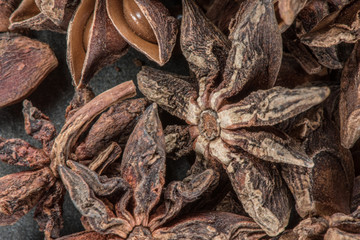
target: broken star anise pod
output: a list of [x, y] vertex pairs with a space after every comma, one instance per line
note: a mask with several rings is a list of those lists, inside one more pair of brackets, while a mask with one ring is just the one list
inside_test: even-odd
[[[28, 101], [24, 101], [24, 115], [26, 132], [35, 139], [42, 142], [43, 149], [35, 148], [25, 141], [20, 139], [6, 139], [0, 138], [0, 160], [9, 164], [33, 168], [33, 170], [10, 174], [0, 178], [0, 225], [7, 225], [12, 224], [27, 213], [36, 205], [35, 218], [38, 222], [41, 231], [45, 231], [45, 238], [58, 237], [62, 224], [62, 203], [65, 190], [63, 185], [58, 177], [57, 166], [69, 159], [77, 160], [75, 152], [82, 156], [79, 160], [88, 164], [91, 169], [101, 173], [112, 162], [119, 158], [122, 149], [116, 141], [114, 134], [119, 138], [122, 134], [119, 133], [119, 129], [132, 128], [133, 122], [145, 108], [146, 102], [142, 99], [123, 100], [136, 95], [135, 85], [131, 82], [125, 82], [99, 95], [84, 105], [72, 111], [68, 116], [62, 129], [57, 136], [54, 125], [50, 122], [48, 117], [43, 114]], [[93, 123], [88, 136], [81, 143], [77, 142], [79, 138], [89, 127]], [[94, 124], [93, 120], [107, 108], [109, 109]], [[78, 146], [82, 146], [80, 150], [76, 151]], [[92, 135], [97, 133], [97, 137]], [[100, 124], [102, 128], [98, 129]]]
[[323, 101], [329, 94], [330, 90], [326, 87], [307, 87], [291, 89], [273, 86], [280, 68], [282, 52], [282, 42], [275, 15], [272, 1], [244, 1], [230, 25], [230, 34], [228, 38], [210, 22], [192, 0], [183, 0], [183, 16], [181, 28], [181, 48], [197, 81], [198, 87], [191, 83], [192, 78], [180, 76], [145, 67], [138, 75], [139, 88], [146, 97], [156, 102], [167, 111], [191, 124], [190, 132], [194, 140], [195, 151], [204, 155], [207, 161], [217, 161], [222, 163], [227, 172], [234, 189], [245, 210], [262, 228], [269, 236], [275, 236], [284, 230], [288, 223], [292, 206], [287, 188], [280, 175], [275, 163], [291, 164], [311, 168], [313, 163], [299, 143], [275, 127], [275, 125], [300, 113]]
[[83, 0], [78, 7], [69, 25], [67, 43], [67, 61], [73, 80], [74, 86], [79, 87], [88, 83], [94, 74], [104, 66], [112, 63], [126, 53], [128, 48], [128, 44], [143, 53], [150, 59], [156, 62], [160, 65], [164, 65], [171, 57], [171, 53], [175, 45], [178, 25], [177, 20], [171, 16], [169, 12], [161, 2], [157, 0]]
[[10, 23], [9, 30], [27, 29], [38, 30], [48, 30], [62, 33], [66, 33], [68, 25], [73, 14], [79, 1], [80, 0], [22, 0], [17, 7], [11, 15], [9, 19]]
[[67, 161], [69, 168], [65, 165], [58, 165], [59, 173], [74, 204], [83, 216], [83, 221], [86, 231], [63, 237], [59, 239], [63, 239], [152, 239], [243, 239], [249, 237], [257, 239], [265, 235], [261, 228], [249, 218], [222, 212], [209, 212], [176, 218], [180, 214], [183, 207], [196, 200], [203, 194], [216, 177], [216, 173], [210, 169], [204, 171], [188, 181], [171, 181], [165, 188], [165, 161], [166, 157], [165, 142], [162, 126], [157, 113], [157, 107], [153, 103], [144, 113], [138, 122], [127, 142], [118, 175], [110, 178], [104, 175], [100, 175], [77, 162]]

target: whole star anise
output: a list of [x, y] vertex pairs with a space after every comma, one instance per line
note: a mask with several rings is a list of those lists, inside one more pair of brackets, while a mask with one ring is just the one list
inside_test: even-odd
[[272, 1], [244, 1], [231, 25], [229, 39], [208, 20], [192, 0], [183, 0], [183, 16], [181, 28], [181, 44], [182, 50], [197, 81], [197, 86], [191, 83], [192, 78], [180, 76], [145, 67], [138, 75], [139, 88], [145, 96], [173, 114], [184, 120], [191, 125], [190, 132], [194, 140], [194, 148], [196, 152], [203, 154], [208, 161], [220, 161], [226, 170], [234, 188], [247, 213], [271, 236], [275, 236], [284, 230], [290, 218], [291, 205], [288, 190], [281, 178], [275, 163], [292, 164], [305, 167], [312, 167], [313, 163], [298, 142], [276, 128], [276, 124], [280, 123], [305, 111], [324, 100], [330, 93], [328, 87], [307, 87], [291, 89], [280, 87], [273, 87], [281, 64], [282, 42], [275, 16]]
[[67, 164], [71, 169], [64, 165], [59, 167], [59, 173], [75, 205], [83, 216], [83, 224], [87, 231], [63, 237], [61, 239], [145, 239], [243, 239], [247, 237], [259, 238], [265, 236], [264, 232], [249, 218], [233, 214], [221, 212], [211, 212], [196, 214], [181, 218], [176, 218], [184, 207], [196, 200], [207, 190], [216, 177], [216, 173], [210, 169], [204, 171], [188, 180], [170, 182], [165, 188], [165, 139], [160, 121], [157, 112], [157, 108], [154, 103], [144, 113], [138, 122], [126, 145], [121, 165], [117, 176], [109, 178], [104, 175], [100, 176], [77, 162], [67, 161]]
[[[44, 231], [47, 239], [58, 237], [62, 226], [62, 205], [65, 188], [58, 177], [57, 168], [63, 158], [77, 160], [87, 163], [91, 169], [101, 173], [109, 164], [117, 159], [121, 153], [121, 148], [115, 138], [120, 138], [124, 129], [133, 127], [133, 122], [145, 108], [146, 101], [139, 99], [124, 100], [136, 94], [136, 88], [132, 82], [125, 82], [99, 95], [79, 108], [71, 110], [61, 131], [57, 136], [54, 126], [47, 117], [29, 102], [25, 100], [23, 112], [25, 120], [25, 128], [27, 133], [35, 139], [42, 142], [43, 149], [35, 148], [25, 141], [20, 139], [6, 139], [0, 138], [0, 160], [9, 164], [33, 168], [33, 170], [10, 174], [0, 178], [0, 225], [8, 225], [14, 223], [28, 212], [36, 205], [35, 218], [38, 222], [41, 231]], [[95, 118], [109, 107], [109, 109], [91, 126], [88, 136], [81, 143], [77, 142], [80, 135], [89, 128]], [[87, 96], [84, 92], [83, 99]], [[98, 130], [101, 123], [102, 129]]]

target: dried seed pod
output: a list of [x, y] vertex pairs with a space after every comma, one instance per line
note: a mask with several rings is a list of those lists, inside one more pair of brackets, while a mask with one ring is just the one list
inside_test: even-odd
[[96, 117], [102, 112], [110, 106], [114, 104], [136, 95], [136, 88], [132, 81], [128, 81], [116, 86], [109, 90], [97, 96], [87, 104], [82, 107], [67, 120], [63, 127], [61, 131], [55, 140], [52, 148], [50, 156], [53, 159], [50, 166], [54, 173], [57, 174], [57, 166], [61, 165], [65, 165], [68, 158], [73, 147], [75, 146], [76, 142], [80, 136], [87, 128]]
[[20, 101], [33, 92], [36, 88], [45, 78], [58, 64], [58, 62], [53, 52], [47, 44], [16, 34], [4, 33], [0, 35], [0, 63], [1, 67], [0, 78], [0, 107], [2, 107], [10, 105]]
[[45, 195], [40, 199], [38, 204], [35, 210], [34, 217], [37, 222], [39, 226], [39, 230], [45, 232], [45, 239], [51, 239], [56, 238], [60, 235], [60, 231], [63, 226], [63, 221], [62, 216], [63, 208], [62, 206], [64, 201], [65, 189], [63, 185], [60, 181], [56, 181], [54, 185], [50, 188], [46, 195]]
[[171, 53], [175, 45], [177, 32], [177, 20], [171, 16], [168, 10], [164, 7], [160, 1], [156, 0], [107, 0], [107, 10], [110, 18], [117, 30], [126, 41], [132, 46], [144, 54], [150, 59], [156, 62], [160, 65], [164, 65], [171, 57]]
[[81, 88], [88, 83], [95, 73], [107, 64], [111, 64], [126, 53], [128, 45], [118, 33], [110, 20], [106, 11], [105, 1], [101, 0], [83, 0], [78, 7], [69, 25], [67, 39], [67, 61], [72, 77], [74, 86]]
[[39, 7], [40, 4], [40, 0], [23, 0], [15, 11], [11, 14], [10, 19], [10, 23], [9, 29], [12, 30], [22, 29], [43, 30], [48, 30], [62, 33], [66, 33], [67, 26], [58, 26], [52, 21], [43, 13]]
[[[299, 14], [296, 20], [296, 34], [300, 39], [318, 26], [322, 20], [330, 14], [331, 10], [327, 1], [319, 0], [313, 0], [308, 3]], [[341, 69], [343, 64], [340, 60], [338, 56], [338, 46], [321, 47], [309, 46], [309, 47], [319, 63], [324, 66], [331, 69]]]
[[80, 0], [35, 0], [39, 2], [38, 5], [39, 9], [41, 9], [41, 12], [45, 15], [53, 22], [58, 26], [62, 27], [67, 30], [67, 27], [78, 4], [79, 4]]
[[339, 109], [340, 117], [340, 121], [341, 129], [340, 129], [342, 145], [347, 148], [351, 148], [353, 146], [360, 136], [360, 128], [359, 124], [360, 118], [360, 73], [359, 69], [360, 65], [360, 45], [358, 42], [355, 46], [351, 55], [348, 59], [342, 73], [341, 82], [341, 89]]
[[[295, 198], [297, 211], [301, 217], [314, 216], [323, 216], [330, 215], [337, 212], [350, 213], [350, 202], [354, 177], [353, 163], [350, 151], [344, 148], [340, 144], [339, 133], [335, 125], [327, 116], [322, 107], [318, 107], [307, 112], [290, 121], [290, 128], [285, 130], [295, 138], [300, 139], [305, 150], [314, 163], [314, 167], [311, 169], [302, 167], [287, 165], [282, 165], [282, 175]], [[334, 100], [334, 95], [329, 99]], [[331, 171], [328, 167], [331, 166]]]
[[34, 171], [21, 172], [8, 175], [0, 178], [0, 225], [8, 225], [14, 223], [23, 216], [31, 210], [37, 203], [41, 198], [46, 191], [56, 182], [51, 170], [47, 167], [41, 169]]
[[188, 155], [192, 150], [192, 141], [189, 132], [189, 126], [169, 125], [164, 129], [164, 130], [166, 145], [166, 152], [167, 156], [166, 156], [168, 159], [177, 160], [184, 156]]
[[319, 47], [328, 47], [336, 45], [342, 42], [351, 43], [355, 43], [360, 37], [360, 19], [359, 15], [360, 11], [360, 1], [352, 1], [351, 3], [345, 6], [341, 9], [329, 15], [325, 18], [314, 28], [308, 33], [301, 37], [301, 41], [305, 44], [310, 46]]
[[308, 1], [309, 0], [277, 0], [274, 2], [274, 6], [276, 13], [277, 11], [277, 18], [279, 26], [281, 32], [285, 32], [288, 29], [295, 19], [298, 13], [304, 8]]
[[78, 160], [90, 159], [94, 157], [98, 152], [102, 150], [112, 141], [116, 141], [121, 144], [125, 144], [127, 139], [132, 130], [135, 125], [137, 119], [144, 110], [148, 102], [143, 98], [138, 99], [133, 99], [122, 102], [111, 107], [99, 117], [99, 119], [93, 124], [88, 133], [84, 141], [77, 147], [75, 152]]
[[[229, 35], [229, 26], [232, 18], [234, 17], [238, 10], [240, 5], [245, 0], [215, 0], [211, 2], [211, 4], [206, 11], [206, 16], [226, 35]], [[209, 4], [209, 2], [206, 3]]]
[[0, 0], [0, 32], [7, 32], [10, 23], [9, 18], [12, 13], [16, 8], [18, 4], [19, 4], [21, 0]]

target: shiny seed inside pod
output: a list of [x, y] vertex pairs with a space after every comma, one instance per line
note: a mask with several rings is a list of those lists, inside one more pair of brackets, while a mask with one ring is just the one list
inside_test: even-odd
[[127, 23], [132, 30], [139, 36], [145, 40], [156, 44], [157, 42], [154, 32], [146, 18], [134, 0], [124, 0], [123, 2], [123, 6], [124, 16]]
[[83, 47], [86, 52], [87, 50], [87, 49], [89, 41], [90, 35], [90, 31], [94, 16], [94, 13], [92, 13], [89, 17], [84, 28], [83, 37]]

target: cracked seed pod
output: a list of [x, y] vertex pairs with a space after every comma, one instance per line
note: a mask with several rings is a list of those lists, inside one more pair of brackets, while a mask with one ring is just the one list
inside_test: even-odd
[[[281, 171], [283, 177], [293, 195], [296, 202], [296, 209], [298, 213], [302, 218], [314, 216], [328, 216], [338, 212], [347, 214], [350, 213], [350, 206], [354, 177], [354, 166], [350, 151], [342, 147], [340, 143], [339, 132], [336, 125], [329, 118], [330, 115], [323, 106], [313, 108], [307, 112], [292, 119], [287, 123], [289, 128], [284, 131], [293, 137], [300, 140], [309, 157], [313, 160], [315, 166], [311, 169], [297, 166], [283, 165]], [[332, 100], [336, 100], [336, 96], [332, 95], [324, 104], [325, 105]]]
[[[332, 69], [340, 69], [343, 67], [343, 63], [340, 59], [338, 55], [339, 51], [338, 46], [318, 47], [313, 46], [309, 46], [305, 47], [303, 43], [299, 41], [302, 37], [317, 27], [321, 22], [326, 17], [331, 14], [332, 8], [336, 9], [341, 8], [342, 4], [338, 2], [333, 4], [331, 8], [330, 5], [327, 1], [319, 0], [314, 0], [309, 2], [302, 10], [298, 15], [295, 21], [295, 29], [297, 37], [296, 40], [296, 44], [303, 49], [307, 49], [311, 51], [312, 55], [314, 56], [318, 63], [325, 67]], [[309, 64], [305, 61], [302, 61], [302, 65]], [[308, 70], [304, 68], [306, 71]]]
[[39, 8], [44, 15], [45, 15], [53, 22], [58, 26], [64, 27], [65, 31], [75, 11], [78, 4], [79, 4], [80, 0], [34, 0], [36, 1]]
[[360, 19], [359, 15], [360, 11], [360, 1], [353, 1], [339, 10], [329, 15], [320, 22], [319, 21], [318, 25], [309, 32], [301, 37], [301, 41], [305, 44], [309, 46], [318, 47], [328, 47], [336, 45], [343, 42], [350, 43], [355, 43], [360, 37]]
[[68, 46], [67, 51], [67, 61], [73, 80], [74, 87], [80, 88], [88, 83], [95, 73], [103, 67], [114, 62], [126, 53], [129, 44], [144, 54], [150, 59], [161, 65], [165, 64], [171, 57], [171, 53], [175, 44], [177, 31], [177, 23], [176, 19], [170, 16], [168, 11], [159, 1], [141, 0], [128, 0], [124, 1], [100, 0], [82, 0], [69, 26], [67, 42]]
[[117, 30], [126, 41], [133, 47], [146, 55], [150, 59], [162, 66], [169, 60], [176, 41], [177, 27], [177, 23], [176, 19], [172, 17], [167, 9], [157, 0], [108, 0], [107, 10], [110, 18]]
[[360, 119], [360, 70], [359, 72], [360, 64], [360, 44], [356, 43], [352, 53], [348, 59], [342, 72], [341, 80], [341, 90], [339, 107], [340, 119], [340, 127], [341, 141], [343, 146], [347, 148], [353, 147], [355, 143], [360, 137], [360, 127], [359, 123]]
[[20, 101], [32, 93], [37, 87], [46, 77], [49, 73], [57, 67], [58, 62], [53, 52], [47, 44], [16, 34], [10, 33], [2, 33], [0, 36], [0, 63], [1, 67], [0, 76], [0, 107], [5, 107]]
[[36, 30], [48, 30], [61, 33], [66, 33], [68, 22], [70, 16], [67, 17], [67, 20], [65, 20], [59, 24], [54, 23], [43, 11], [42, 13], [41, 6], [42, 0], [22, 0], [22, 1], [16, 10], [11, 14], [10, 19], [10, 23], [9, 30], [27, 29]]

